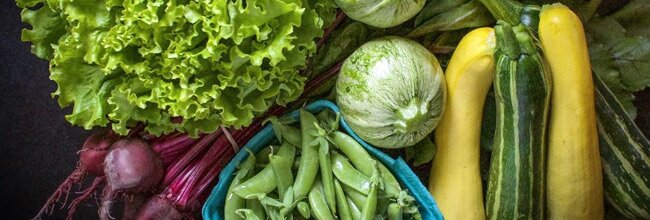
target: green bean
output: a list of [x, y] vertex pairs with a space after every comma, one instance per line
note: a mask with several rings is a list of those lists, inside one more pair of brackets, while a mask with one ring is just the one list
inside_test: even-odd
[[319, 220], [333, 220], [334, 217], [329, 209], [323, 193], [323, 187], [321, 182], [317, 180], [313, 185], [309, 193], [308, 199], [310, 204], [311, 210], [315, 218]]
[[331, 134], [331, 138], [334, 144], [341, 150], [344, 155], [348, 157], [354, 166], [363, 174], [367, 176], [372, 175], [373, 170], [372, 163], [375, 161], [369, 154], [355, 139], [344, 133], [339, 131], [336, 131]]
[[316, 115], [316, 117], [319, 122], [319, 125], [327, 132], [325, 133], [330, 133], [339, 129], [339, 126], [340, 114], [336, 114], [330, 110], [325, 110]]
[[377, 209], [376, 215], [381, 215], [385, 216], [387, 213], [387, 209], [390, 203], [397, 200], [387, 196], [384, 191], [380, 189], [378, 192], [377, 201]]
[[298, 128], [292, 126], [286, 125], [286, 130], [283, 134], [283, 139], [295, 146], [300, 146], [298, 145], [302, 144], [301, 130]]
[[262, 205], [264, 206], [266, 213], [269, 219], [274, 220], [284, 220], [284, 217], [280, 216], [279, 212], [278, 211], [275, 207], [270, 207], [267, 205], [266, 205], [263, 203]]
[[345, 185], [349, 186], [358, 191], [366, 195], [369, 193], [370, 187], [370, 181], [367, 176], [366, 176], [353, 167], [349, 162], [347, 158], [339, 154], [334, 152], [332, 155], [332, 169], [334, 174], [339, 181]]
[[411, 219], [417, 220], [421, 220], [423, 219], [420, 213], [419, 212], [415, 212], [417, 213], [412, 214]]
[[[254, 168], [258, 170], [259, 171], [260, 171], [266, 167], [269, 166], [269, 163], [256, 163], [254, 166]], [[268, 161], [268, 158], [267, 159]]]
[[338, 180], [334, 180], [334, 187], [336, 195], [336, 203], [338, 211], [338, 215], [341, 220], [352, 220], [352, 216], [349, 205], [347, 203], [346, 196]]
[[348, 197], [354, 202], [357, 207], [362, 207], [366, 200], [366, 196], [354, 189], [350, 187], [343, 184], [341, 184], [343, 190], [347, 197]]
[[242, 218], [234, 212], [238, 209], [242, 209], [245, 205], [245, 200], [231, 192], [230, 191], [227, 195], [226, 200], [224, 206], [224, 219], [227, 220], [241, 220]]
[[296, 156], [296, 159], [295, 157], [294, 162], [292, 166], [292, 169], [297, 169], [295, 170], [299, 169], [300, 165], [301, 156]]
[[386, 195], [392, 198], [397, 198], [400, 192], [401, 191], [402, 191], [399, 183], [392, 173], [381, 163], [377, 162], [378, 167], [381, 173], [381, 176], [384, 184], [384, 191]]
[[283, 200], [286, 191], [293, 183], [293, 175], [291, 171], [295, 154], [295, 148], [290, 143], [286, 142], [281, 145], [281, 146], [276, 155], [269, 155], [270, 165], [272, 168], [274, 174], [278, 189], [279, 199]]
[[275, 149], [273, 146], [269, 146], [264, 148], [257, 153], [257, 164], [268, 164], [269, 162], [268, 157], [269, 159], [269, 155], [271, 155]]
[[275, 198], [279, 196], [275, 193], [270, 193], [268, 194], [259, 194], [255, 195], [262, 205], [262, 206], [269, 207], [273, 207], [280, 208], [284, 206], [284, 203], [273, 198]]
[[361, 219], [361, 211], [355, 203], [348, 197], [346, 199], [348, 206], [349, 206], [352, 217], [354, 220], [358, 220]]
[[252, 170], [255, 163], [256, 158], [252, 152], [248, 151], [249, 155], [245, 161], [239, 165], [240, 168], [236, 175], [233, 178], [229, 187], [224, 206], [224, 220], [238, 220], [243, 219], [240, 215], [236, 214], [236, 209], [241, 209], [245, 207], [245, 199], [234, 194], [233, 189], [247, 178], [250, 174]]
[[257, 215], [252, 210], [248, 209], [239, 209], [235, 211], [237, 215], [241, 217], [243, 220], [244, 218], [247, 220], [260, 220], [264, 219], [262, 218]]
[[277, 185], [275, 180], [274, 173], [271, 166], [267, 166], [261, 171], [257, 174], [246, 181], [240, 184], [233, 189], [234, 193], [243, 198], [248, 198], [257, 194], [265, 194], [271, 192], [275, 189]]
[[283, 210], [288, 209], [288, 210], [292, 209], [292, 207], [294, 203], [294, 199], [292, 186], [289, 186], [285, 192], [285, 194], [283, 197], [282, 202], [284, 207], [283, 208], [280, 212], [282, 216], [287, 215], [285, 214], [289, 212], [287, 211], [282, 211]]
[[302, 217], [303, 217], [306, 219], [310, 219], [311, 215], [311, 211], [309, 206], [306, 202], [302, 201], [297, 204], [297, 208]]
[[246, 208], [252, 211], [255, 215], [256, 216], [263, 220], [264, 219], [266, 219], [266, 213], [264, 208], [258, 199], [254, 198], [256, 199], [247, 199], [246, 202]]
[[314, 143], [315, 135], [317, 131], [314, 125], [316, 118], [310, 113], [301, 108], [300, 113], [301, 120], [300, 122], [302, 130], [302, 148], [300, 164], [293, 187], [294, 187], [294, 196], [297, 198], [307, 195], [313, 183], [318, 171], [319, 162], [318, 161], [318, 147], [317, 143]]
[[320, 172], [322, 181], [324, 189], [325, 199], [326, 197], [327, 204], [334, 215], [336, 215], [336, 204], [334, 188], [333, 176], [330, 157], [329, 144], [325, 137], [321, 135], [320, 140], [319, 154]]
[[419, 211], [418, 207], [415, 203], [415, 198], [411, 196], [405, 191], [401, 191], [397, 201], [402, 207], [403, 213], [411, 215], [411, 219], [419, 220], [423, 219]]
[[[334, 143], [350, 160], [355, 167], [362, 173], [367, 176], [371, 176], [374, 169], [372, 165], [375, 160], [368, 153], [356, 140], [343, 132], [337, 131], [330, 134]], [[401, 190], [400, 186], [397, 180], [383, 164], [378, 163], [381, 172], [386, 194], [392, 198], [395, 198]]]
[[280, 216], [284, 217], [288, 215], [301, 200], [305, 199], [303, 198], [294, 198], [292, 186], [290, 186], [287, 190], [283, 202], [284, 206], [280, 211]]
[[280, 215], [279, 211], [284, 205], [283, 203], [274, 199], [278, 195], [272, 195], [270, 192], [268, 195], [262, 194], [260, 194], [256, 195], [263, 208], [266, 213], [267, 219], [275, 220], [279, 220], [283, 219]]
[[391, 203], [390, 205], [389, 203], [387, 210], [388, 216], [388, 220], [402, 220], [402, 207], [397, 203]]
[[377, 181], [373, 181], [371, 184], [370, 190], [367, 198], [364, 205], [363, 204], [361, 219], [364, 220], [370, 220], [374, 219], [376, 213], [377, 205], [377, 192], [379, 187], [379, 183]]
[[288, 124], [292, 122], [291, 120], [287, 120], [283, 118], [279, 119], [274, 116], [266, 120], [271, 122], [276, 137], [281, 143], [288, 142], [295, 146], [300, 146], [301, 142], [301, 133], [300, 129]]

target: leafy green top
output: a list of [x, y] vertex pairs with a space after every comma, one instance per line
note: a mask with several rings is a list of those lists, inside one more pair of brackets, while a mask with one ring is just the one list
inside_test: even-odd
[[50, 78], [58, 84], [58, 90], [53, 93], [62, 107], [73, 105], [72, 112], [65, 117], [70, 123], [88, 128], [111, 124], [114, 130], [121, 134], [128, 132], [128, 127], [142, 121], [150, 133], [157, 134], [178, 130], [193, 134], [214, 131], [221, 125], [239, 127], [250, 124], [254, 116], [264, 113], [274, 102], [281, 105], [297, 98], [302, 91], [306, 78], [298, 74], [298, 70], [305, 67], [307, 58], [316, 50], [315, 38], [321, 37], [323, 27], [334, 19], [335, 5], [328, 0], [105, 0], [17, 0], [17, 5], [23, 9], [21, 18], [33, 28], [23, 30], [22, 41], [32, 41], [32, 50], [38, 57], [50, 60]]
[[634, 98], [633, 93], [644, 89], [650, 86], [650, 32], [648, 28], [650, 25], [650, 17], [648, 17], [646, 12], [650, 9], [650, 0], [633, 0], [622, 8], [611, 15], [603, 17], [594, 17], [590, 19], [586, 26], [589, 42], [590, 52], [592, 63], [592, 68], [605, 82], [614, 92], [618, 99], [621, 101], [632, 118], [636, 117], [636, 109], [632, 102]]

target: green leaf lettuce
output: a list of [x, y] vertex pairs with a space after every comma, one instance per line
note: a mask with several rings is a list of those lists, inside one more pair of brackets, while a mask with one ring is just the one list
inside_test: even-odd
[[39, 57], [50, 60], [50, 78], [57, 83], [58, 89], [53, 93], [61, 107], [72, 106], [72, 112], [65, 117], [70, 123], [88, 128], [110, 125], [120, 134], [128, 133], [128, 128], [140, 122], [144, 123], [148, 132], [159, 134], [176, 130], [197, 134], [216, 130], [220, 125], [238, 127], [249, 125], [254, 117], [263, 114], [273, 103], [282, 105], [294, 100], [301, 94], [306, 78], [298, 74], [306, 65], [307, 58], [316, 51], [315, 39], [322, 35], [324, 27], [333, 20], [335, 12], [332, 1], [290, 0], [18, 0], [17, 5], [23, 8], [22, 19], [33, 27], [23, 31], [23, 40], [32, 42], [32, 51]]

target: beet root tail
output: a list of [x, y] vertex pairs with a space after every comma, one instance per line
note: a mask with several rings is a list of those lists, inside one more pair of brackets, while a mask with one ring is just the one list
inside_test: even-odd
[[85, 169], [78, 165], [76, 169], [63, 181], [52, 195], [48, 199], [44, 205], [33, 219], [41, 219], [45, 214], [50, 215], [56, 203], [64, 196], [66, 201], [63, 202], [62, 207], [65, 206], [71, 188], [74, 184], [82, 181], [86, 173]]
[[81, 195], [73, 200], [68, 207], [68, 213], [66, 219], [67, 220], [72, 220], [79, 206], [84, 201], [93, 195], [96, 191], [99, 186], [105, 181], [105, 177], [96, 177], [93, 181], [92, 185], [83, 191], [82, 190]]
[[110, 220], [115, 219], [111, 214], [111, 209], [115, 198], [115, 194], [114, 190], [109, 186], [111, 185], [107, 185], [104, 189], [102, 194], [101, 205], [99, 209], [99, 219], [102, 220]]

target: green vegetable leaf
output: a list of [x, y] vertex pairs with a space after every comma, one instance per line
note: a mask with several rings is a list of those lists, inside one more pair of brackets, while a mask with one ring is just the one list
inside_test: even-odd
[[425, 137], [424, 139], [412, 146], [406, 148], [406, 154], [407, 160], [413, 160], [413, 165], [418, 166], [426, 163], [434, 159], [436, 148], [435, 144], [431, 141], [429, 137]]
[[[436, 55], [447, 54], [452, 54], [452, 53], [461, 40], [471, 29], [459, 29], [461, 30], [448, 31], [440, 33], [432, 42], [426, 42], [426, 47]], [[443, 63], [443, 57], [436, 56], [441, 62], [441, 66]], [[442, 66], [446, 67], [446, 63]]]
[[643, 36], [646, 38], [650, 38], [650, 20], [650, 16], [647, 15], [650, 10], [650, 0], [632, 0], [627, 4], [616, 12], [609, 16], [610, 17], [616, 20], [627, 30], [627, 34], [634, 36]]
[[[116, 132], [124, 135], [135, 123], [144, 123], [148, 132], [156, 135], [177, 130], [196, 136], [200, 132], [213, 132], [220, 126], [240, 127], [249, 125], [254, 117], [262, 114], [274, 104], [283, 105], [294, 100], [301, 94], [306, 78], [297, 73], [306, 66], [306, 59], [316, 51], [315, 40], [323, 34], [323, 30], [335, 17], [334, 1], [292, 0], [239, 0], [206, 2], [202, 1], [130, 0], [18, 0], [17, 5], [23, 8], [22, 19], [33, 27], [23, 31], [23, 40], [32, 42], [34, 54], [42, 58], [51, 59], [51, 79], [57, 83], [58, 89], [53, 93], [62, 107], [73, 106], [73, 111], [66, 118], [70, 123], [87, 128], [111, 125]], [[37, 10], [31, 7], [41, 5]]]
[[331, 36], [323, 46], [323, 48], [317, 52], [314, 58], [314, 66], [313, 73], [318, 74], [326, 70], [336, 63], [344, 59], [367, 40], [368, 32], [368, 28], [363, 23], [357, 22], [352, 22], [333, 32]]
[[[439, 5], [431, 5], [437, 2], [435, 0], [426, 6], [434, 9], [429, 9], [415, 20], [417, 24], [418, 19], [422, 20], [426, 17], [430, 17], [425, 21], [424, 21], [408, 34], [409, 37], [418, 37], [435, 32], [446, 31], [485, 26], [495, 23], [492, 16], [488, 10], [480, 3], [476, 0], [472, 0], [457, 7], [442, 10], [437, 7], [443, 8], [448, 7], [451, 3]], [[439, 14], [431, 15], [437, 12]]]
[[603, 80], [614, 92], [618, 99], [622, 102], [630, 116], [634, 118], [636, 115], [636, 110], [632, 102], [634, 98], [633, 93], [644, 89], [650, 86], [650, 39], [644, 36], [629, 33], [625, 27], [612, 16], [601, 18], [593, 18], [586, 26], [589, 39], [589, 44], [592, 67], [594, 73], [599, 75]]
[[427, 3], [424, 7], [418, 14], [415, 19], [415, 26], [419, 26], [428, 20], [436, 16], [441, 13], [458, 7], [469, 2], [471, 0], [432, 0]]
[[568, 7], [578, 15], [583, 22], [590, 20], [595, 13], [602, 1], [603, 0], [536, 0], [538, 5], [549, 4], [560, 3]]
[[21, 13], [21, 18], [23, 21], [32, 25], [32, 29], [26, 29], [22, 30], [21, 41], [32, 41], [32, 53], [33, 53], [40, 58], [45, 59], [52, 59], [54, 49], [52, 45], [57, 43], [60, 37], [64, 35], [66, 26], [62, 17], [59, 16], [59, 12], [55, 11], [42, 1], [18, 0], [17, 5], [24, 8], [29, 7], [33, 7], [39, 4], [43, 5], [39, 9], [33, 10], [23, 10]]

